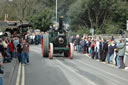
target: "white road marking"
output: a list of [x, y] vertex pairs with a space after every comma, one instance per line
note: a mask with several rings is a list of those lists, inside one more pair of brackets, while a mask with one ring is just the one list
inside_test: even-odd
[[[120, 85], [121, 83], [118, 81], [106, 76], [100, 73], [95, 73], [95, 75], [97, 75], [99, 78], [104, 79], [104, 80], [107, 79], [108, 81], [111, 80], [112, 82], [111, 82], [111, 85]], [[78, 69], [84, 71], [88, 70], [86, 69], [84, 64], [81, 63], [76, 61], [75, 62], [69, 61], [71, 63], [77, 66]], [[93, 72], [92, 71], [89, 71], [89, 73], [92, 73], [93, 74]], [[78, 64], [81, 64], [81, 65], [78, 65]], [[92, 69], [92, 68], [89, 68]], [[108, 83], [110, 83], [108, 82]], [[78, 66], [77, 65], [78, 65]], [[82, 65], [83, 65], [83, 66]], [[84, 66], [84, 67], [83, 66]], [[104, 78], [103, 77], [104, 77]], [[107, 82], [106, 83], [107, 83]]]
[[[125, 79], [119, 76], [113, 74], [105, 71], [101, 69], [97, 68], [93, 66], [88, 65], [90, 64], [85, 64], [84, 62], [80, 63], [82, 62], [79, 60], [76, 61], [81, 62], [79, 63], [83, 64], [95, 69], [100, 71], [105, 72], [105, 73], [118, 78], [125, 81], [128, 81], [128, 80]], [[58, 62], [59, 61], [59, 64], [61, 62], [62, 63], [61, 66], [63, 64], [63, 66], [67, 66], [66, 68], [69, 69], [71, 69], [69, 70], [75, 74], [83, 79], [87, 79], [85, 77], [76, 72], [75, 71], [75, 70], [71, 68], [60, 61], [59, 60], [56, 60]], [[31, 49], [33, 51], [37, 53], [41, 53], [41, 48], [39, 49], [40, 48], [34, 49], [35, 48]], [[88, 79], [88, 80], [92, 82], [92, 81]], [[90, 85], [94, 85], [96, 84], [92, 84]], [[90, 58], [90, 57], [89, 56], [89, 58]], [[49, 60], [48, 59], [48, 61], [49, 61]], [[67, 68], [67, 67], [68, 67], [69, 68]], [[82, 76], [83, 77], [81, 77], [81, 76]], [[94, 82], [93, 81], [93, 83], [94, 83]]]
[[99, 71], [101, 71], [105, 73], [115, 77], [120, 79], [121, 80], [128, 81], [127, 79], [124, 79], [124, 78], [113, 74], [103, 70], [99, 68], [97, 68], [94, 66], [92, 66], [88, 64], [83, 62], [84, 61], [76, 60], [77, 61], [83, 64], [95, 69]]
[[61, 61], [57, 60], [56, 59], [57, 62], [69, 70], [80, 78], [84, 80], [90, 84], [88, 85], [98, 85], [96, 84], [90, 80], [76, 72], [68, 66], [62, 63]]

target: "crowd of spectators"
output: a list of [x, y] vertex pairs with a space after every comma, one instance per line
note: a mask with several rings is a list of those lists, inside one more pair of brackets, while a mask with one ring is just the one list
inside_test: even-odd
[[3, 73], [4, 72], [1, 68], [4, 62], [5, 63], [9, 63], [14, 59], [12, 58], [17, 58], [19, 62], [23, 63], [24, 64], [30, 63], [29, 62], [29, 43], [28, 45], [27, 40], [21, 37], [20, 38], [16, 37], [12, 38], [6, 37], [2, 37], [4, 38], [0, 38], [0, 73]]
[[[4, 63], [11, 63], [14, 58], [15, 58], [19, 61], [18, 62], [24, 65], [27, 64], [29, 64], [29, 45], [32, 44], [39, 45], [41, 42], [41, 40], [43, 36], [43, 31], [42, 33], [40, 32], [39, 34], [33, 33], [27, 34], [24, 36], [20, 36], [16, 37], [12, 36], [4, 36], [1, 38], [0, 39], [0, 74], [3, 74], [4, 73], [3, 66]], [[0, 79], [0, 84], [2, 83], [2, 79], [1, 81]], [[1, 76], [0, 78], [1, 79]]]
[[[4, 70], [3, 67], [4, 69], [3, 65], [6, 63], [11, 63], [14, 59], [20, 61], [18, 62], [24, 64], [22, 65], [29, 64], [29, 44], [25, 38], [21, 37], [3, 37], [1, 38], [0, 39], [0, 74], [4, 74]], [[0, 85], [3, 85], [3, 80], [1, 76], [0, 79]]]
[[14, 58], [18, 58], [18, 61], [24, 64], [29, 63], [29, 44], [33, 44], [37, 45], [41, 43], [41, 40], [43, 36], [43, 32], [38, 34], [34, 33], [28, 34], [22, 37], [21, 36], [19, 37], [4, 37], [0, 38], [0, 73], [3, 73], [3, 70], [1, 68], [4, 62], [5, 63], [10, 63], [13, 59]]
[[43, 37], [44, 32], [41, 32], [37, 34], [35, 33], [31, 33], [26, 35], [25, 38], [26, 40], [27, 38], [27, 42], [30, 44], [32, 44], [39, 45], [41, 42], [41, 40]]
[[83, 37], [78, 36], [80, 35], [72, 36], [72, 37], [71, 41], [74, 45], [76, 52], [84, 54], [89, 54], [89, 57], [90, 55], [92, 59], [98, 59], [102, 62], [107, 62], [109, 64], [113, 62], [111, 62], [113, 57], [115, 57], [115, 62], [116, 62], [115, 64], [118, 68], [123, 69], [125, 66], [124, 62], [123, 62], [126, 49], [126, 41], [125, 39], [121, 39], [117, 41], [115, 41], [113, 36], [109, 39], [107, 40], [100, 37], [95, 38], [97, 39], [91, 39], [93, 38], [89, 36], [85, 34], [84, 33]]

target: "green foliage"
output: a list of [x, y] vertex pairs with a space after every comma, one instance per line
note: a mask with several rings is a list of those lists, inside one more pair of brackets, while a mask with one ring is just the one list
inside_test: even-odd
[[106, 29], [105, 33], [108, 34], [115, 34], [119, 33], [120, 27], [119, 29], [118, 25], [110, 24], [109, 25], [108, 24], [106, 28], [105, 31]]
[[83, 36], [83, 34], [87, 34], [90, 35], [91, 33], [90, 34], [90, 29], [86, 28], [87, 27], [82, 27], [82, 29], [76, 31], [72, 31], [72, 35], [75, 35], [80, 34], [78, 35]]
[[[118, 33], [118, 30], [125, 30], [126, 28], [126, 20], [128, 20], [128, 0], [58, 0], [58, 17], [60, 16], [64, 16], [64, 21], [65, 19], [66, 23], [70, 24], [70, 29], [77, 33], [88, 32], [87, 30], [90, 30], [90, 28], [94, 28], [96, 34], [113, 33]], [[37, 28], [45, 31], [49, 26], [51, 24], [51, 20], [55, 20], [55, 14], [56, 0], [14, 0], [14, 2], [7, 2], [5, 1], [0, 3], [0, 19], [3, 20], [4, 18], [4, 14], [9, 14], [9, 20], [15, 20], [24, 19], [29, 17], [29, 19], [28, 20], [33, 24], [34, 28]], [[46, 14], [44, 11], [45, 8]], [[47, 8], [47, 12], [46, 10]], [[13, 13], [12, 11], [13, 9]], [[111, 30], [112, 28], [112, 32]]]
[[50, 13], [49, 9], [44, 9], [42, 12], [35, 14], [32, 16], [26, 19], [29, 21], [30, 21], [30, 22], [33, 26], [34, 29], [39, 29], [43, 31], [47, 31], [48, 30], [50, 25], [51, 25], [52, 21], [51, 18], [52, 20], [52, 13]]
[[[128, 6], [128, 2], [125, 0], [121, 1], [123, 0], [77, 0], [76, 2], [71, 5], [68, 12], [68, 16], [70, 17], [70, 23], [72, 27], [70, 28], [76, 31], [77, 30], [82, 30], [82, 27], [85, 26], [87, 28], [95, 28], [95, 32], [96, 34], [113, 33], [118, 33], [119, 28], [121, 29], [125, 29], [126, 27], [126, 21], [128, 18], [128, 8], [127, 10]], [[111, 23], [108, 22], [110, 21]], [[113, 29], [110, 29], [111, 28]], [[110, 31], [111, 30], [113, 31]]]
[[118, 6], [117, 7], [113, 13], [112, 20], [113, 22], [119, 24], [121, 28], [121, 29], [125, 30], [126, 28], [126, 20], [128, 20], [128, 4], [127, 6], [128, 2], [124, 1], [124, 2], [119, 1], [121, 2], [118, 2]]

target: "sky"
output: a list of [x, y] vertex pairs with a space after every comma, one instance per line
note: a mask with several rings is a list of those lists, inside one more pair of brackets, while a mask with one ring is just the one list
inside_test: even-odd
[[7, 0], [11, 2], [12, 1], [14, 0]]
[[[6, 0], [0, 0], [0, 2], [4, 1]], [[11, 2], [12, 1], [14, 0], [7, 0]]]

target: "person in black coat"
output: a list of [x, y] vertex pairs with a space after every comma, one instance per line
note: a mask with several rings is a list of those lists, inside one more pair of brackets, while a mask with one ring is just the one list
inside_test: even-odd
[[108, 52], [107, 59], [109, 65], [111, 61], [111, 57], [114, 53], [115, 45], [113, 40], [108, 46]]
[[81, 52], [84, 53], [85, 53], [85, 49], [86, 43], [85, 39], [83, 39], [80, 44], [81, 46]]
[[104, 54], [103, 53], [104, 45], [104, 41], [103, 38], [100, 42], [99, 50], [100, 52], [100, 60], [101, 62]]
[[72, 36], [71, 43], [74, 43], [76, 39], [76, 37], [74, 36]]
[[108, 48], [108, 43], [105, 39], [104, 41], [103, 52], [103, 53], [101, 61], [105, 62], [106, 56], [107, 56]]
[[2, 40], [0, 38], [0, 51], [2, 54], [3, 56], [4, 54], [4, 48], [2, 44]]
[[89, 48], [91, 45], [91, 38], [89, 37], [87, 41], [86, 49], [86, 53], [89, 53]]
[[2, 44], [2, 40], [0, 38], [0, 74], [3, 74], [5, 72], [2, 70], [2, 66], [3, 60], [2, 62], [3, 58], [2, 60], [4, 52], [4, 48]]

